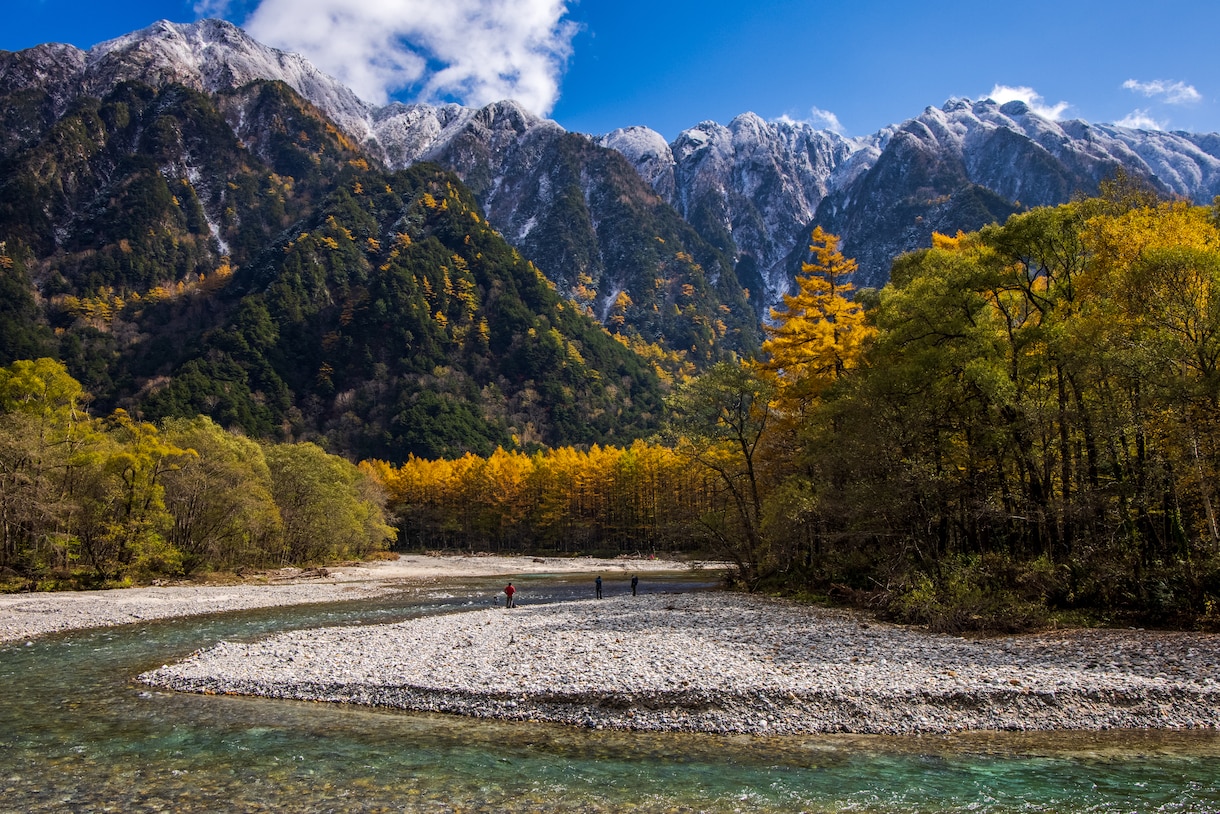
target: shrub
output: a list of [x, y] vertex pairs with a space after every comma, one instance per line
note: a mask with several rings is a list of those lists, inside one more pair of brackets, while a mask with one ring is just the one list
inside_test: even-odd
[[896, 592], [888, 608], [888, 614], [899, 621], [922, 625], [934, 631], [952, 633], [969, 631], [1003, 633], [1020, 632], [1044, 627], [1050, 619], [1045, 597], [1056, 581], [1055, 567], [1043, 557], [1029, 562], [1017, 562], [1002, 554], [989, 553], [982, 555], [967, 555], [945, 558], [936, 574], [917, 573], [907, 585]]

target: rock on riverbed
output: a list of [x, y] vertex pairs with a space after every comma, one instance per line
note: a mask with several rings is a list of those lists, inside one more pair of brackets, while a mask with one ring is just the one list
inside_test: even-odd
[[900, 733], [992, 730], [1220, 727], [1220, 635], [1094, 630], [982, 639], [940, 636], [874, 622], [848, 612], [811, 608], [738, 594], [696, 593], [651, 595], [479, 611], [416, 619], [397, 624], [286, 632], [256, 643], [224, 643], [139, 677], [141, 681], [164, 689], [349, 703], [507, 719], [551, 721], [592, 727], [775, 734], [821, 732]]

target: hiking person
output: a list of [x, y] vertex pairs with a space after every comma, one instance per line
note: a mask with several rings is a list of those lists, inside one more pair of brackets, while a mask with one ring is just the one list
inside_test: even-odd
[[603, 598], [603, 588], [602, 579], [600, 575], [598, 575], [595, 581], [596, 593], [596, 598], [600, 599]]
[[506, 609], [515, 607], [514, 597], [516, 590], [510, 581], [507, 586], [503, 589], [506, 596]]

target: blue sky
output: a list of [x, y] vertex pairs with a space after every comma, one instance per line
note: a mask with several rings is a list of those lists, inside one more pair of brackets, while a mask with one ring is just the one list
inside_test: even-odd
[[1201, 132], [1220, 132], [1220, 62], [1215, 58], [1220, 6], [1216, 0], [1105, 0], [1026, 0], [1022, 3], [952, 2], [907, 3], [858, 0], [441, 0], [149, 0], [103, 4], [80, 0], [6, 0], [0, 49], [16, 50], [52, 40], [85, 48], [164, 18], [183, 23], [213, 15], [237, 22], [265, 43], [301, 52], [371, 101], [453, 100], [475, 105], [510, 95], [571, 130], [596, 134], [632, 124], [648, 125], [671, 139], [684, 129], [709, 118], [723, 123], [747, 110], [769, 119], [788, 117], [862, 136], [956, 97], [1025, 98], [1051, 116]]

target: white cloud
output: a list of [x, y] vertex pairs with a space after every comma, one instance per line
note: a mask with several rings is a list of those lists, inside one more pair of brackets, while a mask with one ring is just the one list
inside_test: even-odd
[[1167, 126], [1168, 122], [1158, 121], [1151, 116], [1148, 110], [1140, 109], [1136, 109], [1120, 120], [1115, 123], [1119, 126], [1136, 129], [1147, 130], [1165, 130]]
[[1148, 82], [1142, 82], [1134, 79], [1130, 79], [1123, 83], [1123, 88], [1142, 94], [1147, 97], [1163, 97], [1164, 102], [1170, 104], [1187, 104], [1201, 101], [1202, 95], [1192, 86], [1180, 81], [1156, 80]]
[[231, 5], [231, 0], [197, 0], [194, 5], [194, 12], [201, 18], [223, 18], [227, 16]]
[[840, 135], [845, 135], [845, 131], [837, 116], [833, 112], [820, 109], [815, 106], [811, 111], [811, 120], [816, 127], [834, 132]]
[[1036, 114], [1052, 121], [1059, 121], [1070, 106], [1069, 103], [1061, 101], [1053, 105], [1045, 105], [1043, 97], [1030, 87], [1022, 86], [1009, 86], [996, 84], [987, 97], [1001, 105], [1011, 101], [1022, 101]]
[[[475, 106], [512, 98], [540, 116], [549, 114], [559, 96], [559, 80], [567, 63], [577, 26], [564, 18], [569, 0], [361, 0], [262, 0], [243, 26], [258, 40], [304, 55], [320, 68], [344, 82], [367, 101], [382, 105], [397, 91], [407, 91], [418, 101], [456, 100]], [[199, 0], [203, 3], [223, 3], [229, 0]]]
[[805, 124], [818, 129], [830, 131], [842, 136], [846, 136], [846, 131], [837, 117], [833, 112], [820, 109], [816, 106], [811, 109], [809, 117], [802, 119], [795, 118], [786, 114], [779, 117], [777, 121], [790, 124]]

